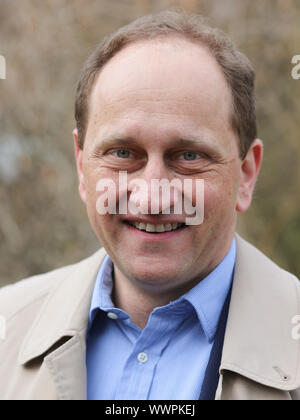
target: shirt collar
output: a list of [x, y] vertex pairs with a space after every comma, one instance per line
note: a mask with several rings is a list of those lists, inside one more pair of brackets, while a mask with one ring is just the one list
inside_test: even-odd
[[[193, 308], [208, 340], [213, 341], [217, 328], [221, 312], [231, 285], [235, 263], [236, 255], [236, 241], [234, 237], [230, 250], [220, 264], [206, 277], [193, 288], [184, 295], [171, 303], [175, 309], [177, 302], [187, 301]], [[107, 312], [112, 310], [119, 315], [120, 318], [129, 318], [123, 311], [115, 307], [111, 298], [113, 286], [112, 278], [113, 268], [113, 263], [109, 255], [106, 255], [98, 273], [92, 298], [89, 319], [91, 325], [99, 309]]]
[[115, 308], [111, 298], [113, 286], [112, 278], [113, 268], [113, 263], [109, 255], [107, 254], [104, 259], [97, 276], [91, 302], [90, 313], [89, 318], [90, 324], [92, 323], [98, 310], [100, 309], [106, 311], [108, 311]]
[[236, 239], [234, 238], [229, 251], [220, 264], [207, 276], [194, 287], [184, 295], [184, 298], [191, 303], [197, 315], [199, 321], [209, 341], [214, 339], [223, 307], [231, 286], [235, 264], [236, 256]]

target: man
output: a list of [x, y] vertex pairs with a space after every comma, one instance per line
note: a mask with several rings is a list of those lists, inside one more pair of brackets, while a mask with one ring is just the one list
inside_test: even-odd
[[[89, 220], [103, 247], [100, 251], [83, 261], [5, 288], [0, 293], [1, 314], [6, 323], [6, 337], [1, 341], [0, 394], [1, 399], [106, 399], [110, 400], [143, 399], [263, 399], [278, 400], [300, 399], [299, 341], [292, 333], [294, 317], [299, 314], [300, 288], [296, 278], [278, 267], [259, 251], [235, 234], [237, 214], [249, 208], [262, 160], [262, 142], [257, 138], [254, 99], [254, 72], [247, 58], [236, 50], [224, 34], [207, 26], [199, 16], [163, 11], [157, 15], [144, 17], [121, 29], [103, 42], [87, 61], [78, 84], [75, 111], [77, 127], [73, 132], [81, 198], [86, 205]], [[183, 187], [173, 184], [167, 201], [152, 192], [152, 180], [179, 181]], [[181, 198], [204, 210], [204, 219], [195, 224], [187, 223], [188, 215]], [[197, 189], [198, 180], [203, 181], [204, 189]], [[108, 181], [106, 191], [100, 184], [103, 180]], [[129, 204], [126, 212], [119, 211], [124, 204]], [[139, 181], [143, 188], [133, 188]], [[151, 211], [155, 201], [158, 211]], [[126, 173], [127, 185], [121, 180]]]

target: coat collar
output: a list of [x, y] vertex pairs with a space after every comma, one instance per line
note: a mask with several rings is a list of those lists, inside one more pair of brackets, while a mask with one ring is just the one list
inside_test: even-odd
[[[300, 370], [299, 366], [300, 354], [300, 341], [292, 339], [292, 318], [300, 312], [300, 304], [298, 280], [278, 267], [254, 247], [236, 235], [237, 243], [237, 255], [228, 320], [226, 330], [220, 371], [223, 373], [227, 370], [240, 374], [256, 382], [285, 391], [300, 388]], [[66, 337], [81, 337], [81, 342], [84, 342], [92, 294], [99, 268], [107, 252], [102, 248], [92, 256], [75, 265], [74, 269], [52, 292], [46, 300], [40, 313], [24, 341], [19, 354], [19, 363], [24, 364], [50, 350], [53, 345]]]
[[82, 261], [74, 266], [74, 270], [69, 274], [57, 285], [53, 289], [46, 300], [40, 312], [28, 334], [25, 338], [20, 351], [18, 360], [20, 364], [24, 364], [45, 353], [58, 342], [66, 337], [70, 338], [78, 335], [82, 336], [87, 328], [88, 322], [88, 316], [92, 293], [99, 268], [106, 254], [105, 248], [102, 248], [90, 257]]
[[226, 330], [220, 371], [223, 373], [227, 370], [237, 373], [261, 384], [285, 391], [290, 391], [300, 387], [300, 370], [299, 366], [300, 354], [300, 341], [292, 338], [292, 318], [300, 312], [299, 282], [297, 278], [281, 269], [258, 250], [237, 235], [237, 253], [231, 300]]

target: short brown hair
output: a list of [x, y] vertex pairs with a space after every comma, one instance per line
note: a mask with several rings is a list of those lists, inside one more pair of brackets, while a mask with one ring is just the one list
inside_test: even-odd
[[121, 28], [117, 31], [104, 39], [89, 57], [83, 67], [77, 86], [75, 106], [75, 116], [78, 133], [79, 148], [83, 148], [88, 123], [89, 107], [89, 98], [97, 76], [102, 68], [113, 56], [127, 45], [143, 40], [156, 38], [168, 35], [178, 35], [195, 42], [207, 46], [222, 69], [232, 93], [232, 111], [231, 119], [232, 126], [238, 136], [240, 143], [240, 155], [243, 159], [257, 135], [254, 88], [255, 75], [252, 65], [246, 56], [237, 50], [227, 35], [218, 29], [208, 25], [203, 17], [199, 15], [176, 11], [164, 11], [157, 14], [146, 15]]

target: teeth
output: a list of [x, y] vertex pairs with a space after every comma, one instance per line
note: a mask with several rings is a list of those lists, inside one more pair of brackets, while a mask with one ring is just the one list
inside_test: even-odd
[[160, 224], [155, 225], [153, 224], [148, 224], [136, 222], [133, 222], [133, 224], [137, 229], [145, 231], [152, 233], [161, 233], [173, 230], [175, 230], [183, 224], [178, 223]]
[[147, 224], [146, 226], [146, 230], [147, 232], [151, 232], [151, 233], [156, 231], [155, 226], [156, 225], [151, 224]]
[[160, 232], [165, 232], [165, 229], [163, 224], [158, 224], [160, 225], [156, 225], [155, 230], [156, 228], [156, 232], [162, 233]]

